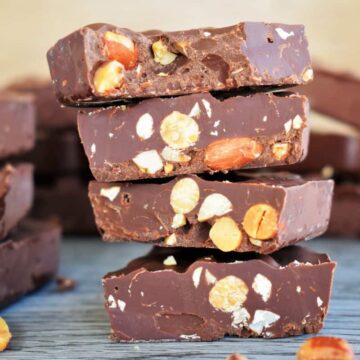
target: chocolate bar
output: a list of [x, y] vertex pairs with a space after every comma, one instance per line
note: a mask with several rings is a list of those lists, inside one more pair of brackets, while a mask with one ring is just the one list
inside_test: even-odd
[[16, 155], [21, 154], [33, 148], [35, 140], [35, 111], [32, 97], [9, 92], [0, 92], [0, 159]]
[[34, 205], [31, 211], [31, 216], [36, 219], [51, 219], [61, 224], [64, 234], [79, 235], [97, 234], [97, 231], [91, 206], [89, 201], [87, 189], [87, 183], [75, 175], [71, 176], [57, 177], [55, 181], [47, 184], [42, 182], [42, 178], [38, 179], [38, 183], [35, 190], [35, 196]]
[[58, 266], [60, 249], [60, 228], [56, 225], [51, 223], [34, 221], [28, 219], [21, 222], [14, 232], [4, 241], [0, 243], [0, 308], [7, 306], [25, 294], [35, 290], [44, 284], [55, 275]]
[[21, 164], [16, 166], [7, 165], [0, 169], [0, 241], [6, 237], [7, 235], [28, 212], [32, 206], [33, 196], [33, 167], [29, 164]]
[[52, 129], [65, 128], [72, 128], [76, 127], [76, 119], [77, 111], [74, 109], [61, 107], [56, 99], [51, 81], [44, 78], [29, 77], [20, 80], [8, 85], [7, 89], [21, 93], [29, 93], [33, 95], [35, 101], [37, 126], [40, 128], [48, 128]]
[[221, 101], [208, 94], [198, 94], [166, 99], [150, 99], [131, 107], [112, 107], [91, 112], [79, 113], [78, 120], [79, 133], [87, 155], [93, 175], [99, 181], [116, 181], [155, 178], [193, 173], [212, 172], [243, 168], [254, 168], [275, 165], [293, 164], [300, 161], [306, 156], [308, 144], [309, 128], [307, 124], [308, 112], [308, 103], [305, 97], [287, 93], [273, 94], [259, 94], [249, 96], [238, 96]]
[[322, 113], [357, 127], [360, 127], [360, 78], [354, 74], [337, 72], [317, 67], [315, 70], [315, 80], [310, 84], [301, 88], [300, 91], [310, 98], [312, 108]]
[[85, 173], [89, 172], [88, 167], [88, 162], [80, 142], [76, 129], [58, 129], [54, 131], [49, 129], [37, 129], [37, 139], [35, 149], [21, 158], [34, 164], [37, 176], [60, 176], [78, 173]]
[[333, 236], [352, 237], [356, 238], [360, 237], [360, 184], [356, 183], [345, 183], [343, 184], [336, 184], [334, 191], [334, 196], [329, 227], [327, 234], [329, 236]]
[[251, 86], [284, 86], [304, 84], [312, 80], [313, 76], [304, 28], [300, 25], [271, 24], [256, 22], [243, 22], [236, 25], [223, 28], [206, 28], [172, 32], [157, 31], [137, 32], [107, 24], [94, 24], [83, 27], [60, 40], [48, 51], [48, 61], [56, 95], [62, 103], [77, 106], [114, 100], [181, 95], [185, 94], [234, 89]]
[[196, 247], [217, 248], [223, 251], [228, 251], [270, 253], [301, 240], [313, 238], [324, 233], [329, 222], [333, 185], [333, 180], [303, 180], [298, 176], [253, 178], [245, 180], [239, 176], [225, 177], [225, 181], [208, 180], [192, 175], [156, 183], [102, 183], [91, 181], [89, 187], [89, 195], [93, 208], [97, 225], [101, 232], [104, 240], [111, 241], [127, 240], [132, 241], [149, 242], [162, 246]]
[[219, 339], [226, 336], [277, 338], [320, 331], [327, 313], [335, 264], [327, 255], [313, 252], [305, 248], [292, 246], [269, 255], [243, 254], [231, 253], [225, 254], [218, 251], [173, 248], [169, 249], [154, 248], [147, 256], [134, 260], [123, 269], [106, 275], [103, 279], [105, 302], [111, 324], [113, 340], [126, 342], [149, 341], [207, 341]]

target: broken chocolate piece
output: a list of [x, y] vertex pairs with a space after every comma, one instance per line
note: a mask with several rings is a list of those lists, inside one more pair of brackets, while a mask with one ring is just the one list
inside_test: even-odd
[[6, 237], [10, 230], [12, 230], [22, 218], [26, 216], [32, 205], [33, 199], [33, 167], [29, 164], [21, 164], [16, 166], [7, 165], [0, 169], [0, 241]]
[[25, 93], [32, 94], [35, 101], [37, 126], [42, 129], [47, 129], [72, 128], [76, 126], [76, 119], [77, 111], [74, 109], [61, 107], [56, 99], [51, 81], [44, 78], [39, 78], [29, 77], [15, 82], [7, 86], [7, 89], [21, 93]]
[[270, 24], [257, 22], [243, 22], [236, 25], [223, 28], [206, 28], [172, 32], [150, 31], [141, 33], [107, 24], [94, 24], [86, 26], [61, 39], [48, 52], [48, 61], [57, 97], [62, 103], [70, 105], [83, 105], [113, 100], [168, 96], [223, 90], [229, 90], [247, 86], [284, 86], [308, 83], [313, 77], [308, 48], [303, 25]]
[[104, 240], [113, 241], [125, 240], [155, 243], [162, 246], [199, 247], [216, 248], [227, 251], [270, 253], [285, 246], [321, 235], [326, 229], [329, 221], [333, 186], [333, 180], [304, 180], [297, 176], [244, 179], [235, 175], [224, 178], [231, 181], [212, 181], [191, 175], [157, 183], [108, 183], [90, 182], [89, 193], [97, 225], [102, 233]]
[[298, 246], [292, 246], [269, 255], [243, 254], [231, 253], [225, 254], [218, 251], [174, 248], [170, 249], [154, 248], [147, 256], [134, 260], [124, 269], [106, 275], [103, 279], [105, 301], [111, 324], [113, 340], [126, 342], [147, 341], [206, 341], [219, 339], [227, 335], [234, 336], [276, 338], [318, 332], [323, 326], [324, 319], [327, 314], [335, 264], [324, 254], [319, 254]]
[[79, 112], [78, 121], [79, 133], [87, 155], [93, 175], [99, 181], [117, 181], [164, 177], [182, 174], [223, 171], [242, 168], [257, 168], [265, 166], [291, 164], [301, 161], [307, 154], [309, 130], [307, 123], [308, 103], [305, 97], [287, 93], [271, 94], [259, 94], [249, 96], [238, 96], [221, 101], [208, 94], [198, 94], [173, 98], [146, 100], [132, 107], [119, 107], [102, 109], [88, 113]]
[[60, 228], [54, 224], [26, 219], [20, 223], [13, 233], [4, 241], [0, 243], [0, 309], [13, 302], [25, 294], [30, 292], [38, 288], [44, 284], [55, 275], [58, 266], [60, 249]]
[[360, 127], [360, 78], [354, 74], [337, 72], [317, 67], [315, 70], [315, 80], [309, 85], [299, 88], [299, 90], [310, 98], [311, 103], [311, 107], [317, 111], [357, 127]]
[[35, 141], [35, 112], [33, 98], [29, 96], [8, 92], [0, 92], [0, 158], [2, 159], [7, 157], [21, 154], [32, 149]]

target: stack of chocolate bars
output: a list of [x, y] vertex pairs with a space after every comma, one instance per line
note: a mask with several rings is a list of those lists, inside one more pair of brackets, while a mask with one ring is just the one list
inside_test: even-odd
[[224, 28], [210, 28], [173, 32], [151, 31], [140, 33], [106, 24], [89, 25], [60, 40], [48, 51], [48, 60], [57, 96], [62, 103], [73, 106], [94, 106], [93, 111], [79, 111], [78, 128], [95, 180], [90, 183], [89, 192], [97, 223], [104, 240], [144, 242], [156, 245], [148, 255], [133, 261], [124, 269], [108, 274], [102, 279], [112, 330], [112, 338], [117, 341], [212, 340], [228, 335], [272, 338], [320, 331], [327, 312], [335, 263], [326, 256], [292, 244], [321, 235], [328, 226], [333, 186], [333, 180], [305, 179], [295, 175], [245, 175], [231, 170], [257, 168], [298, 163], [306, 156], [309, 133], [307, 97], [287, 92], [271, 92], [286, 87], [307, 83], [313, 76], [303, 26], [246, 22]]
[[35, 135], [35, 116], [34, 105], [32, 97], [8, 92], [0, 92], [0, 212], [0, 308], [5, 306], [27, 293], [34, 290], [42, 285], [56, 273], [59, 258], [60, 236], [59, 226], [46, 222], [24, 219], [31, 209], [33, 201], [33, 166], [28, 163], [20, 163], [13, 160], [18, 156], [32, 149], [34, 145]]
[[360, 237], [360, 78], [354, 74], [335, 72], [318, 67], [315, 71], [315, 80], [309, 85], [299, 90], [310, 98], [313, 110], [312, 115], [312, 124], [309, 154], [306, 160], [297, 167], [295, 171], [306, 174], [319, 172], [325, 177], [334, 179], [336, 183], [331, 217], [328, 231], [328, 235], [335, 236], [343, 236]]
[[[31, 214], [34, 218], [55, 220], [60, 223], [65, 234], [77, 235], [94, 234], [96, 230], [91, 208], [88, 199], [86, 185], [91, 178], [87, 164], [87, 160], [83, 152], [76, 130], [76, 119], [77, 109], [61, 108], [54, 95], [51, 82], [47, 79], [29, 77], [13, 83], [8, 86], [8, 90], [24, 93], [30, 93], [34, 97], [36, 117], [36, 146], [24, 159], [35, 165], [35, 196], [34, 205]], [[81, 222], [76, 218], [81, 213]]]

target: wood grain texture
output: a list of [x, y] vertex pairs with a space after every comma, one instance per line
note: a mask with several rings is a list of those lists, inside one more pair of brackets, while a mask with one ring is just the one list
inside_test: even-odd
[[[108, 339], [109, 325], [104, 307], [100, 279], [107, 272], [121, 267], [133, 258], [147, 252], [149, 246], [134, 244], [105, 244], [97, 239], [65, 239], [63, 246], [61, 274], [77, 280], [79, 284], [75, 290], [67, 293], [56, 293], [52, 284], [4, 310], [0, 313], [7, 321], [13, 334], [10, 349], [0, 355], [0, 359], [39, 360], [68, 359], [152, 359], [224, 359], [233, 352], [239, 352], [253, 359], [294, 359], [297, 349], [304, 340], [306, 336], [274, 340], [228, 338], [222, 341], [207, 343], [157, 343], [123, 344], [113, 343]], [[344, 337], [350, 342], [358, 355], [360, 355], [360, 269], [359, 261], [360, 241], [320, 239], [305, 244], [319, 251], [328, 252], [338, 263], [330, 311], [322, 334]]]

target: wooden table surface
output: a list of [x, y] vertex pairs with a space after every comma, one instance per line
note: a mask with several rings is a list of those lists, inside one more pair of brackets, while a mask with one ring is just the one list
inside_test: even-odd
[[[109, 323], [103, 305], [103, 299], [100, 279], [106, 272], [120, 268], [133, 258], [148, 251], [148, 246], [135, 244], [106, 244], [97, 239], [66, 239], [63, 244], [60, 274], [78, 280], [78, 286], [75, 290], [65, 293], [56, 293], [53, 283], [2, 311], [0, 315], [6, 319], [13, 334], [13, 339], [9, 350], [0, 354], [0, 359], [38, 360], [69, 359], [185, 359], [224, 359], [233, 352], [239, 352], [251, 359], [296, 359], [295, 354], [300, 344], [305, 340], [306, 336], [274, 340], [228, 338], [224, 340], [210, 343], [154, 343], [126, 344], [112, 343], [109, 339]], [[345, 337], [352, 345], [357, 354], [360, 355], [360, 241], [350, 240], [317, 239], [306, 244], [319, 251], [328, 252], [338, 263], [330, 311], [322, 334]]]

